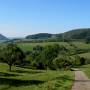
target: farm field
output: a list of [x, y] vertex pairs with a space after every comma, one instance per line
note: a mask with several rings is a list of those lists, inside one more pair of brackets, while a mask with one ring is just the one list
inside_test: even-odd
[[60, 71], [44, 70], [37, 70], [27, 69], [23, 68], [15, 67], [12, 68], [12, 72], [9, 72], [8, 70], [8, 66], [5, 64], [0, 63], [0, 90], [70, 90], [73, 83], [74, 75], [74, 73], [70, 71]]

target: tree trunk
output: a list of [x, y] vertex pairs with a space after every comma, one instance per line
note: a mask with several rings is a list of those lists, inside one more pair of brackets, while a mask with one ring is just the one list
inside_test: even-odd
[[11, 71], [11, 65], [9, 65], [9, 71]]

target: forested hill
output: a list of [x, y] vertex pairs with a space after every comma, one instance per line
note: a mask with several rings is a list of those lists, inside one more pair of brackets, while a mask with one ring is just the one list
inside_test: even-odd
[[63, 37], [67, 39], [85, 39], [89, 37], [90, 37], [90, 28], [85, 28], [87, 29], [77, 29], [73, 30], [63, 33]]
[[52, 38], [58, 38], [71, 39], [85, 39], [89, 37], [90, 37], [90, 28], [84, 28], [82, 29], [77, 29], [71, 30], [67, 32], [58, 34], [54, 34], [42, 33], [31, 35], [29, 35], [25, 38], [28, 39], [46, 39], [54, 37]]
[[52, 34], [46, 33], [38, 33], [40, 34], [29, 35], [25, 38], [27, 39], [47, 39], [52, 37]]
[[0, 40], [10, 40], [8, 38], [1, 34], [0, 35]]

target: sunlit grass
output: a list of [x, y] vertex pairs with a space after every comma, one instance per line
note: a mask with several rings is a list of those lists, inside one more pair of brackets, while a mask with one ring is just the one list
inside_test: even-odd
[[81, 66], [81, 68], [80, 69], [84, 71], [89, 78], [90, 78], [90, 64], [86, 65]]
[[0, 90], [70, 90], [73, 82], [74, 76], [73, 72], [69, 71], [60, 71], [44, 70], [37, 70], [27, 69], [23, 68], [15, 67], [12, 68], [12, 72], [9, 72], [8, 67], [6, 64], [0, 64]]
[[32, 48], [38, 45], [44, 46], [49, 45], [57, 44], [62, 45], [68, 48], [72, 48], [71, 47], [67, 42], [44, 42], [40, 43], [21, 43], [17, 44], [22, 50], [27, 51], [34, 49]]

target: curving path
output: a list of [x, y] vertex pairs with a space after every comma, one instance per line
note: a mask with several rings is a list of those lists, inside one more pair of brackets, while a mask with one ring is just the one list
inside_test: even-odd
[[86, 75], [84, 74], [85, 73], [79, 70], [76, 70], [75, 73], [75, 80], [74, 84], [72, 88], [72, 90], [90, 90], [90, 81]]

